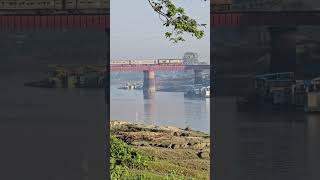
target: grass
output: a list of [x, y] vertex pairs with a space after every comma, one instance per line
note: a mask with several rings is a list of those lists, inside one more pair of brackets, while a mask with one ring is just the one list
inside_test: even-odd
[[130, 176], [129, 169], [143, 169], [147, 167], [147, 161], [151, 161], [153, 159], [150, 157], [142, 155], [138, 150], [127, 144], [121, 140], [116, 138], [116, 137], [111, 136], [110, 141], [111, 141], [110, 158], [110, 163], [111, 179], [122, 179], [129, 178]]
[[209, 179], [209, 172], [208, 167], [198, 160], [196, 156], [193, 155], [193, 153], [188, 153], [187, 151], [171, 150], [163, 148], [139, 147], [134, 147], [125, 143], [125, 142], [111, 135], [111, 148], [110, 161], [111, 179], [114, 180], [118, 179], [131, 180], [174, 180]]

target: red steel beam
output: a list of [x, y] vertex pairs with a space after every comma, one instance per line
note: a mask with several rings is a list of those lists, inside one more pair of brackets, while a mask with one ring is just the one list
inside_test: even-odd
[[[104, 30], [110, 27], [110, 16], [103, 14], [94, 14], [72, 15], [63, 14], [65, 15], [0, 15], [0, 31], [26, 31], [49, 30], [55, 31], [81, 29], [89, 29]], [[287, 25], [320, 25], [320, 11], [280, 11], [276, 12], [268, 11], [266, 12], [259, 11], [255, 12], [217, 12], [211, 13], [211, 18], [210, 23], [213, 28], [219, 27], [246, 26], [264, 26]]]
[[169, 70], [173, 71], [180, 70], [199, 70], [210, 69], [210, 65], [150, 65], [152, 66], [144, 65], [139, 65], [135, 66], [127, 65], [120, 66], [122, 65], [111, 65], [110, 68], [111, 71], [138, 71], [153, 70], [151, 71], [158, 70]]
[[0, 31], [40, 31], [44, 30], [49, 31], [75, 30], [80, 29], [91, 29], [100, 31], [104, 31], [109, 28], [110, 24], [110, 19], [109, 15], [0, 15]]
[[[102, 14], [98, 14], [66, 15], [68, 14], [60, 15], [0, 15], [0, 31], [29, 31], [46, 30], [59, 31], [69, 29], [91, 29], [104, 30], [110, 26], [110, 19], [109, 15]], [[211, 18], [210, 23], [213, 28], [219, 27], [246, 26], [264, 26], [287, 25], [320, 25], [320, 11], [266, 11], [265, 12], [261, 11], [252, 12], [217, 12], [211, 13]]]
[[210, 25], [214, 28], [218, 27], [247, 26], [280, 26], [284, 25], [287, 26], [320, 25], [320, 11], [257, 11], [253, 12], [252, 10], [247, 12], [215, 12], [211, 13]]

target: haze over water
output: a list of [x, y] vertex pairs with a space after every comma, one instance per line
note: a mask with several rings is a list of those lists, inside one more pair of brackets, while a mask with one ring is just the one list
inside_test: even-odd
[[189, 127], [193, 129], [209, 133], [210, 131], [210, 100], [208, 99], [193, 98], [195, 99], [185, 98], [183, 92], [156, 92], [154, 99], [143, 99], [143, 92], [139, 90], [131, 90], [133, 91], [117, 89], [119, 86], [113, 85], [110, 90], [111, 96], [110, 104], [111, 102], [111, 120], [123, 120], [134, 123], [153, 124], [155, 125], [172, 126], [183, 128]]

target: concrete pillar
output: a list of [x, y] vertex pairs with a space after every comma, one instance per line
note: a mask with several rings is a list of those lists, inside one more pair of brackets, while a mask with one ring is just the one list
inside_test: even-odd
[[143, 88], [143, 93], [145, 98], [150, 98], [154, 96], [156, 91], [155, 76], [155, 72], [150, 70], [145, 70], [147, 71], [143, 71], [144, 75]]
[[202, 84], [203, 83], [202, 76], [202, 70], [194, 70], [194, 72], [195, 78], [194, 76], [195, 80], [194, 78], [194, 84]]
[[297, 28], [295, 27], [270, 27], [269, 29], [271, 41], [271, 53], [270, 72], [274, 73], [275, 72], [295, 72], [296, 68], [296, 34]]

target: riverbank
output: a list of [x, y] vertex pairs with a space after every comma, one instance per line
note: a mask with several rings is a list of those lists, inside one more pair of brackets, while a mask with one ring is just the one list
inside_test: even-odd
[[[110, 125], [111, 135], [113, 140], [111, 142], [111, 150], [120, 145], [126, 147], [132, 152], [131, 148], [138, 151], [133, 153], [138, 156], [139, 162], [143, 162], [141, 166], [133, 166], [125, 167], [128, 176], [133, 177], [143, 177], [143, 179], [164, 179], [168, 178], [175, 179], [210, 179], [210, 136], [204, 133], [192, 130], [188, 128], [184, 129], [173, 127], [163, 127], [150, 125], [134, 124], [128, 123], [124, 121], [111, 121]], [[127, 165], [119, 163], [114, 163], [113, 170], [118, 170]], [[120, 161], [111, 157], [114, 162], [128, 162], [128, 158], [126, 161]], [[138, 157], [131, 155], [129, 161]], [[118, 160], [121, 156], [117, 156]], [[119, 139], [123, 142], [118, 142]], [[122, 150], [126, 148], [120, 148]]]

